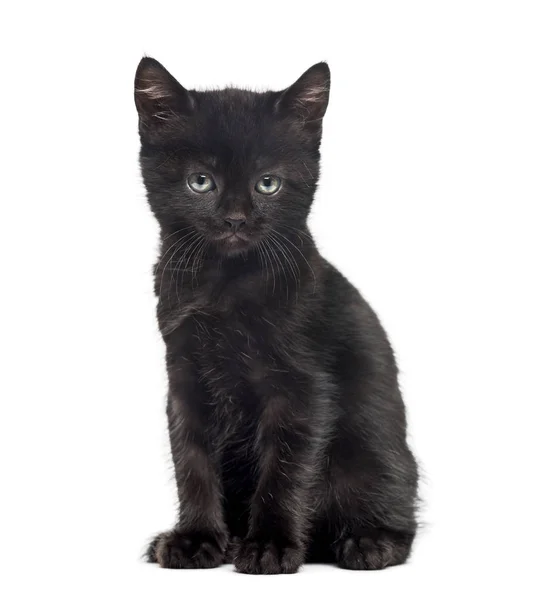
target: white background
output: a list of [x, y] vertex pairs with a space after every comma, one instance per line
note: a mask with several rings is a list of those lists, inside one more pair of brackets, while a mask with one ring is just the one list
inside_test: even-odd
[[[533, 52], [532, 3], [507, 1], [302, 2], [175, 2], [24, 2], [5, 4], [1, 16], [0, 123], [1, 397], [0, 584], [3, 598], [182, 598], [189, 590], [195, 597], [288, 598], [317, 595], [383, 598], [474, 597], [502, 591], [514, 598], [531, 597], [531, 496], [532, 350]], [[331, 102], [324, 122], [323, 175], [311, 223], [320, 249], [367, 296], [388, 329], [399, 359], [413, 445], [423, 467], [424, 526], [409, 565], [374, 573], [346, 572], [331, 566], [305, 566], [298, 575], [261, 578], [236, 574], [231, 566], [209, 571], [165, 571], [139, 561], [148, 536], [173, 524], [175, 497], [164, 419], [165, 375], [150, 272], [156, 257], [157, 227], [147, 207], [137, 165], [138, 140], [132, 76], [144, 52], [158, 58], [187, 87], [235, 85], [282, 89], [316, 61], [328, 59], [332, 72]]]

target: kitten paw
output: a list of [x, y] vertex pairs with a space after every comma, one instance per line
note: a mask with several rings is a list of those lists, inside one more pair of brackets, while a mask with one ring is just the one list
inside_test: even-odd
[[356, 570], [376, 570], [403, 563], [407, 560], [414, 535], [385, 531], [376, 531], [361, 536], [349, 535], [342, 538], [333, 546], [338, 565], [342, 568]]
[[226, 544], [224, 537], [220, 534], [200, 532], [190, 532], [184, 533], [174, 530], [157, 535], [146, 550], [146, 557], [149, 562], [158, 563], [161, 567], [174, 569], [191, 568], [213, 568], [221, 565], [224, 559]]
[[267, 541], [250, 538], [242, 541], [236, 551], [234, 559], [234, 564], [238, 572], [249, 574], [284, 574], [295, 573], [302, 564], [304, 560], [304, 550], [294, 545], [292, 546], [286, 544], [282, 544], [272, 540]]

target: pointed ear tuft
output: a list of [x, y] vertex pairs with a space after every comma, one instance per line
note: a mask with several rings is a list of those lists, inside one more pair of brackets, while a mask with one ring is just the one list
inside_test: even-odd
[[282, 92], [277, 102], [277, 110], [283, 113], [288, 113], [293, 115], [306, 125], [313, 126], [320, 126], [328, 105], [330, 86], [330, 70], [326, 62], [320, 62], [310, 68], [292, 85]]
[[175, 121], [191, 113], [194, 108], [194, 102], [190, 93], [155, 59], [145, 56], [140, 62], [135, 75], [135, 101], [139, 117], [139, 132], [148, 136], [150, 132], [157, 134], [168, 121]]

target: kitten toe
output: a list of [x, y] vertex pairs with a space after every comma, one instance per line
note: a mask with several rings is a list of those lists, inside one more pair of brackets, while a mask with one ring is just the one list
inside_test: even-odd
[[356, 570], [377, 570], [404, 563], [409, 555], [414, 534], [407, 534], [385, 531], [376, 531], [361, 535], [349, 535], [342, 538], [333, 546], [338, 565], [342, 568]]
[[161, 567], [174, 569], [191, 568], [213, 568], [221, 565], [224, 559], [226, 546], [223, 536], [214, 533], [194, 532], [183, 533], [173, 530], [156, 536], [147, 549], [146, 556], [148, 562], [158, 563]]
[[304, 550], [295, 545], [293, 546], [282, 544], [272, 540], [265, 541], [249, 539], [241, 542], [235, 555], [234, 562], [237, 571], [248, 574], [286, 574], [295, 573], [303, 563], [304, 557]]

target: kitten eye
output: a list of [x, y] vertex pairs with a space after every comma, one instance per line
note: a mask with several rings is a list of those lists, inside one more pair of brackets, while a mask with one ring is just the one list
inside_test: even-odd
[[198, 193], [206, 193], [216, 188], [214, 180], [210, 175], [203, 173], [195, 173], [190, 175], [187, 181], [190, 188], [194, 191]]
[[281, 185], [281, 179], [274, 175], [270, 175], [268, 174], [261, 177], [255, 186], [256, 191], [262, 194], [267, 195], [272, 195], [280, 189]]

